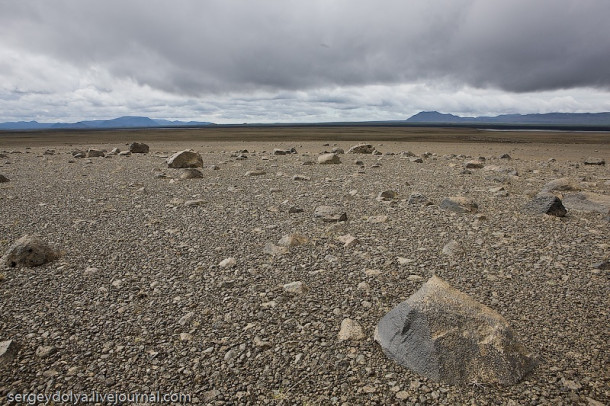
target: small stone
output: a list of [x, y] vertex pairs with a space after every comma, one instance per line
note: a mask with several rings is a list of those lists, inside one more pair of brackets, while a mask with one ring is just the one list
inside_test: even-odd
[[348, 148], [350, 149], [346, 152], [349, 154], [372, 154], [375, 150], [375, 148], [370, 144], [358, 144]]
[[221, 261], [218, 265], [222, 268], [226, 268], [233, 267], [236, 265], [236, 260], [232, 256]]
[[326, 154], [320, 155], [317, 160], [319, 165], [320, 164], [339, 164], [341, 163], [340, 159], [338, 155], [333, 153], [328, 153]]
[[541, 192], [546, 193], [550, 193], [556, 191], [575, 191], [580, 190], [578, 186], [574, 184], [570, 178], [559, 178], [561, 179], [556, 179], [549, 182], [545, 184], [542, 188]]
[[54, 250], [35, 236], [25, 235], [14, 243], [7, 251], [4, 256], [0, 259], [0, 263], [10, 268], [19, 267], [30, 267], [39, 266], [55, 260], [59, 257], [59, 253]]
[[263, 340], [259, 337], [257, 336], [253, 339], [254, 345], [262, 350], [264, 350], [272, 348], [272, 344], [268, 341]]
[[311, 179], [310, 177], [303, 175], [297, 174], [292, 177], [292, 180], [297, 181], [310, 181]]
[[0, 175], [0, 183], [5, 183], [11, 181], [8, 178], [1, 174]]
[[388, 216], [384, 215], [378, 215], [374, 216], [369, 216], [368, 218], [368, 222], [374, 224], [384, 223], [387, 222], [388, 218]]
[[105, 156], [105, 152], [103, 150], [93, 149], [88, 149], [86, 157], [87, 156], [88, 158], [99, 157], [103, 157]]
[[283, 285], [283, 291], [290, 294], [294, 294], [298, 295], [306, 293], [308, 290], [307, 286], [304, 283], [300, 281], [296, 281], [294, 282], [288, 283]]
[[505, 153], [499, 156], [500, 159], [505, 159], [510, 160], [512, 159], [510, 155], [507, 153]]
[[194, 316], [194, 312], [188, 312], [179, 319], [178, 324], [182, 326], [183, 326], [191, 322]]
[[449, 256], [454, 256], [460, 253], [461, 249], [460, 245], [457, 241], [453, 240], [452, 240], [445, 245], [442, 250], [442, 254]]
[[189, 333], [183, 333], [185, 332], [181, 333], [180, 334], [180, 341], [192, 341], [193, 335]]
[[193, 168], [186, 168], [184, 169], [183, 169], [180, 175], [180, 179], [185, 180], [190, 179], [194, 179], [203, 178], [203, 174], [200, 170]]
[[184, 205], [188, 207], [192, 207], [199, 206], [203, 205], [207, 203], [207, 201], [203, 199], [195, 199], [193, 200], [188, 200], [184, 202]]
[[203, 160], [200, 154], [193, 151], [188, 150], [184, 150], [174, 154], [168, 158], [167, 163], [169, 168], [194, 168], [203, 167]]
[[10, 363], [14, 358], [19, 351], [19, 347], [14, 340], [8, 340], [0, 342], [0, 365]]
[[343, 154], [345, 153], [343, 149], [338, 147], [334, 147], [331, 151], [331, 153], [338, 154]]
[[364, 281], [362, 282], [361, 282], [357, 285], [357, 289], [360, 290], [368, 292], [370, 289], [370, 285], [368, 282]]
[[357, 322], [349, 318], [345, 318], [341, 323], [341, 326], [338, 335], [338, 339], [341, 341], [352, 340], [357, 341], [365, 339], [366, 337], [362, 329], [361, 325]]
[[57, 348], [53, 346], [39, 346], [36, 350], [35, 355], [40, 358], [46, 358], [51, 355], [57, 352]]
[[453, 196], [444, 199], [440, 204], [440, 208], [458, 213], [475, 213], [478, 209], [478, 205], [470, 199], [466, 197], [460, 196]]
[[397, 197], [397, 193], [395, 191], [391, 190], [385, 190], [387, 191], [383, 191], [378, 194], [377, 199], [379, 201], [390, 201], [396, 198]]
[[308, 238], [304, 236], [297, 234], [289, 234], [291, 235], [286, 235], [281, 238], [278, 243], [279, 246], [287, 247], [291, 247], [300, 245], [305, 244], [308, 240]]
[[605, 161], [603, 158], [597, 157], [588, 157], [584, 162], [585, 165], [605, 165]]
[[266, 172], [264, 170], [260, 169], [255, 169], [257, 170], [247, 171], [245, 175], [248, 176], [261, 176], [266, 174]]
[[349, 234], [345, 235], [344, 235], [337, 237], [337, 241], [338, 240], [343, 243], [345, 248], [348, 248], [356, 245], [360, 243], [358, 239], [353, 236]]
[[480, 169], [484, 167], [484, 164], [480, 161], [469, 161], [465, 163], [464, 167], [467, 169]]
[[288, 213], [292, 214], [301, 213], [305, 211], [301, 208], [294, 206], [292, 206], [288, 209]]
[[317, 206], [314, 211], [314, 217], [319, 218], [324, 222], [336, 222], [347, 221], [347, 216], [345, 212], [339, 207], [335, 206]]
[[98, 268], [92, 267], [87, 267], [83, 272], [83, 276], [90, 277], [96, 275], [98, 272]]
[[405, 400], [409, 398], [410, 396], [409, 392], [405, 391], [400, 391], [395, 394], [396, 398], [400, 400]]
[[268, 254], [273, 256], [287, 254], [289, 251], [288, 247], [286, 247], [278, 246], [272, 243], [268, 243], [264, 245], [263, 253]]
[[407, 201], [407, 204], [412, 205], [423, 206], [427, 206], [432, 205], [432, 203], [425, 195], [418, 193], [412, 193], [409, 197]]
[[600, 270], [610, 270], [610, 260], [606, 260], [593, 264], [593, 268]]

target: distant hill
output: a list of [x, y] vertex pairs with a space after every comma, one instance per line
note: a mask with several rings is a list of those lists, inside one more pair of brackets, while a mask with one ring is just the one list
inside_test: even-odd
[[536, 114], [511, 114], [495, 116], [465, 117], [441, 113], [434, 111], [419, 112], [405, 121], [409, 123], [451, 124], [499, 124], [522, 125], [577, 125], [610, 126], [610, 112], [596, 113], [558, 113]]
[[106, 120], [92, 120], [73, 123], [39, 123], [35, 121], [24, 122], [26, 121], [0, 123], [0, 130], [37, 130], [60, 129], [95, 129], [146, 128], [200, 126], [206, 126], [212, 124], [211, 122], [201, 122], [191, 121], [187, 122], [179, 121], [172, 121], [160, 119], [152, 119], [147, 117], [133, 116], [124, 116], [118, 118]]

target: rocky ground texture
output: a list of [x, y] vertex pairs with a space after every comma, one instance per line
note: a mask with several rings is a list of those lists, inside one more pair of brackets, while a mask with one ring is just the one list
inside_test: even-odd
[[[149, 142], [150, 152], [87, 158], [87, 150], [130, 150], [126, 145], [84, 145], [28, 148], [1, 151], [0, 173], [8, 180], [0, 184], [0, 256], [23, 235], [37, 235], [60, 253], [60, 258], [43, 266], [0, 268], [0, 340], [17, 343], [0, 363], [0, 402], [13, 392], [183, 392], [199, 404], [509, 404], [601, 405], [610, 403], [609, 333], [610, 317], [610, 220], [607, 211], [568, 210], [564, 218], [522, 210], [552, 180], [569, 177], [570, 188], [553, 192], [561, 199], [565, 194], [581, 192], [610, 196], [610, 172], [607, 165], [584, 165], [589, 157], [609, 158], [609, 145], [567, 146], [524, 144], [373, 143], [376, 154], [337, 154], [340, 164], [318, 164], [318, 156], [337, 147], [346, 151], [356, 143], [191, 143]], [[433, 274], [504, 316], [521, 342], [538, 355], [538, 367], [519, 384], [505, 387], [474, 382], [460, 387], [430, 381], [387, 359], [373, 337], [375, 326], [388, 311], [410, 296]], [[182, 176], [184, 169], [169, 168], [165, 160], [176, 152], [191, 148], [202, 155], [202, 177]], [[330, 206], [344, 212], [348, 221], [334, 223], [313, 215], [318, 206]], [[468, 210], [441, 209], [441, 202], [452, 195], [466, 198]], [[274, 148], [290, 152], [275, 156]], [[76, 159], [71, 151], [85, 151]]]

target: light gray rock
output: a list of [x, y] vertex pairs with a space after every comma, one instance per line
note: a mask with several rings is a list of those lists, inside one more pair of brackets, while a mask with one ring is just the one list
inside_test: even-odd
[[40, 358], [46, 358], [53, 354], [57, 352], [57, 348], [53, 346], [40, 346], [35, 350], [35, 355]]
[[19, 350], [19, 346], [17, 344], [14, 340], [9, 340], [0, 342], [0, 365], [10, 363], [15, 357]]
[[331, 151], [331, 153], [338, 154], [344, 154], [345, 152], [342, 148], [336, 147], [334, 147]]
[[184, 150], [174, 154], [168, 158], [167, 163], [169, 168], [194, 168], [203, 167], [203, 160], [200, 154], [193, 151], [188, 150]]
[[342, 320], [339, 333], [338, 334], [338, 339], [341, 341], [348, 341], [346, 340], [359, 341], [365, 339], [366, 337], [360, 324], [356, 321], [349, 318], [345, 318], [347, 319]]
[[468, 169], [481, 169], [484, 167], [484, 163], [480, 161], [476, 160], [472, 160], [465, 163], [464, 167]]
[[284, 247], [291, 247], [300, 245], [305, 244], [308, 240], [308, 238], [302, 235], [296, 234], [292, 234], [288, 235], [285, 235], [279, 240], [278, 245]]
[[471, 199], [463, 196], [454, 196], [443, 199], [439, 206], [442, 209], [452, 211], [458, 213], [476, 213], [478, 209], [478, 205]]
[[348, 148], [350, 149], [346, 152], [349, 154], [372, 154], [375, 150], [375, 148], [370, 144], [358, 144]]
[[605, 195], [589, 192], [580, 192], [582, 193], [566, 194], [563, 197], [563, 203], [567, 210], [575, 210], [589, 212], [598, 212], [604, 214], [610, 214], [610, 195]]
[[516, 384], [535, 367], [534, 357], [515, 338], [507, 322], [501, 315], [454, 288], [435, 275], [413, 295], [393, 309], [382, 318], [377, 327], [375, 337], [386, 355], [401, 365], [432, 380], [455, 385], [467, 385], [475, 382], [483, 384], [487, 383], [509, 385]]
[[149, 147], [147, 144], [138, 142], [134, 142], [129, 145], [129, 151], [133, 153], [148, 153], [149, 151]]
[[347, 215], [343, 209], [337, 206], [317, 206], [314, 211], [314, 217], [319, 218], [325, 222], [336, 222], [347, 221]]
[[603, 158], [597, 157], [588, 157], [584, 162], [585, 165], [605, 165], [605, 161]]
[[105, 156], [105, 152], [103, 150], [93, 149], [88, 149], [86, 156], [89, 158], [98, 157], [103, 157]]
[[266, 171], [265, 171], [261, 169], [257, 169], [255, 170], [247, 171], [245, 175], [248, 176], [261, 176], [266, 174]]
[[297, 174], [292, 177], [292, 180], [299, 181], [310, 181], [311, 179], [311, 178], [305, 175], [299, 174]]
[[300, 295], [305, 293], [308, 291], [308, 287], [301, 281], [294, 281], [296, 282], [291, 282], [283, 285], [283, 288], [284, 292], [291, 294]]
[[398, 195], [395, 191], [391, 190], [387, 190], [379, 193], [376, 199], [379, 201], [391, 201], [395, 199]]
[[545, 214], [560, 217], [565, 216], [567, 212], [560, 199], [553, 194], [541, 193], [534, 197], [524, 205], [523, 212], [530, 214]]
[[580, 190], [578, 186], [569, 178], [561, 178], [550, 181], [543, 186], [541, 192], [544, 193], [551, 193], [557, 191], [576, 191]]
[[329, 153], [321, 155], [316, 159], [318, 160], [318, 164], [338, 164], [342, 163], [338, 155], [333, 153]]
[[407, 201], [407, 204], [411, 205], [422, 206], [428, 206], [433, 204], [425, 195], [418, 193], [412, 193], [409, 197]]
[[0, 260], [0, 264], [9, 267], [31, 267], [43, 265], [56, 259], [59, 257], [59, 253], [35, 236], [25, 235], [19, 239], [11, 246]]

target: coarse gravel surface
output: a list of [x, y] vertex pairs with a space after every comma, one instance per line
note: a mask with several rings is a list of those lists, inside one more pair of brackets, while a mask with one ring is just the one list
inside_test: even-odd
[[[587, 156], [610, 157], [609, 145], [572, 146], [525, 144], [497, 144], [373, 143], [385, 155], [340, 154], [341, 165], [318, 165], [317, 156], [337, 146], [347, 151], [355, 142], [238, 143], [154, 142], [134, 138], [150, 145], [149, 154], [74, 159], [71, 150], [128, 148], [124, 145], [88, 144], [54, 147], [54, 154], [43, 147], [15, 147], [0, 158], [0, 173], [11, 181], [0, 184], [0, 255], [22, 235], [36, 234], [63, 254], [60, 259], [36, 268], [0, 269], [0, 341], [13, 340], [21, 346], [14, 360], [0, 365], [0, 403], [14, 393], [89, 392], [161, 392], [190, 394], [194, 404], [361, 404], [594, 405], [610, 403], [610, 271], [593, 267], [610, 255], [610, 220], [601, 212], [569, 211], [563, 218], [526, 213], [521, 208], [551, 180], [568, 177], [583, 190], [610, 196], [609, 167], [583, 165]], [[459, 388], [430, 381], [388, 360], [372, 337], [376, 324], [385, 313], [411, 295], [433, 274], [505, 316], [522, 343], [539, 356], [539, 366], [519, 384], [509, 387], [478, 384]], [[181, 170], [168, 168], [166, 158], [188, 147], [202, 153], [204, 178], [180, 180]], [[450, 196], [466, 196], [478, 205], [478, 212], [460, 214], [438, 208], [441, 201]], [[313, 217], [316, 206], [342, 207], [349, 220], [334, 225]], [[362, 325], [364, 340], [337, 339], [344, 318]], [[411, 193], [422, 193], [433, 205], [408, 204]], [[294, 233], [300, 236], [292, 247], [279, 247], [280, 238]], [[485, 157], [482, 169], [465, 169], [466, 162]], [[273, 148], [296, 148], [297, 154], [273, 155]], [[409, 150], [424, 161], [417, 164], [399, 153]], [[299, 281], [304, 289], [285, 290], [283, 285]], [[376, 199], [383, 191], [395, 191], [396, 198]], [[338, 237], [347, 235], [357, 238], [346, 246]], [[262, 176], [245, 176], [248, 171], [262, 171]], [[516, 169], [516, 177], [502, 168]], [[506, 152], [512, 159], [499, 159]]]

